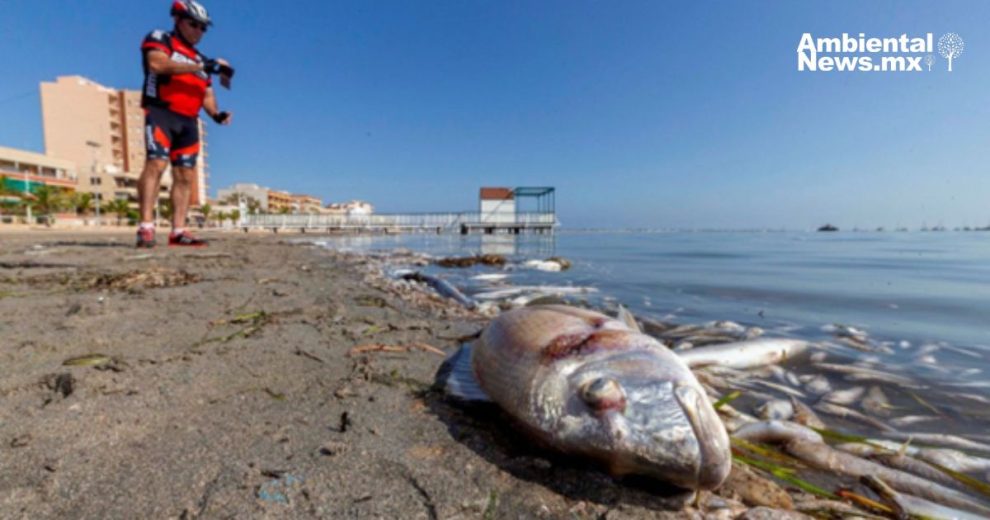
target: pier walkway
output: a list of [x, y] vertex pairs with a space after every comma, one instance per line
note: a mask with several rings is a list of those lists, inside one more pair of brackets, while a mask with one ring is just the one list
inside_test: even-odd
[[264, 229], [276, 232], [284, 230], [296, 230], [304, 233], [308, 231], [344, 232], [348, 231], [393, 233], [414, 232], [459, 233], [463, 234], [476, 233], [494, 234], [499, 233], [518, 234], [523, 232], [550, 233], [559, 225], [554, 212], [520, 213], [509, 215], [483, 214], [479, 212], [450, 213], [375, 214], [369, 215], [300, 215], [296, 214], [274, 215], [244, 215], [237, 225], [246, 232], [253, 229]]

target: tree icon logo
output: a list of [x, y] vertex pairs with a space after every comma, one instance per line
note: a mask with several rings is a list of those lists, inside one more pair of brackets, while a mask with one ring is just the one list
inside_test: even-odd
[[954, 59], [959, 57], [963, 52], [965, 46], [963, 40], [958, 34], [950, 32], [941, 36], [938, 41], [938, 51], [940, 55], [948, 61], [948, 71], [952, 72], [952, 63]]
[[928, 54], [924, 59], [924, 63], [927, 65], [929, 73], [931, 70], [931, 68], [934, 63], [935, 59], [933, 55], [932, 54]]

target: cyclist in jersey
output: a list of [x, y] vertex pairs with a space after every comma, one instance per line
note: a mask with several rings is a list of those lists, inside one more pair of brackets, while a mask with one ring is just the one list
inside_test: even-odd
[[202, 108], [218, 124], [229, 125], [233, 114], [219, 110], [210, 75], [220, 75], [222, 84], [228, 85], [234, 71], [225, 60], [207, 58], [195, 48], [212, 23], [204, 6], [192, 0], [174, 1], [170, 11], [175, 23], [173, 31], [155, 30], [147, 36], [141, 46], [143, 57], [144, 80], [142, 103], [146, 115], [145, 126], [147, 161], [138, 183], [140, 214], [141, 220], [137, 234], [137, 247], [154, 247], [156, 242], [153, 216], [162, 175], [171, 162], [172, 168], [172, 229], [168, 241], [169, 246], [206, 246], [206, 241], [196, 238], [185, 229], [186, 219], [196, 175], [196, 165], [200, 147], [198, 116]]

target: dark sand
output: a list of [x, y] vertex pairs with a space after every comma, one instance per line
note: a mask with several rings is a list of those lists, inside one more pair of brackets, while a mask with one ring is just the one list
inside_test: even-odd
[[[209, 248], [197, 250], [133, 250], [131, 234], [102, 235], [35, 232], [0, 236], [0, 518], [702, 518], [734, 518], [747, 509], [731, 484], [715, 495], [703, 492], [695, 506], [684, 506], [684, 495], [657, 483], [616, 482], [584, 463], [548, 453], [520, 436], [495, 409], [450, 403], [431, 387], [443, 357], [428, 347], [453, 352], [462, 338], [480, 330], [487, 321], [414, 285], [385, 280], [374, 260], [286, 242], [281, 235], [217, 235]], [[90, 354], [104, 354], [97, 366], [64, 366], [66, 360]], [[350, 352], [368, 345], [407, 347], [408, 351]], [[751, 518], [780, 518], [779, 514], [754, 508], [745, 515]], [[772, 489], [746, 504], [778, 501]]]

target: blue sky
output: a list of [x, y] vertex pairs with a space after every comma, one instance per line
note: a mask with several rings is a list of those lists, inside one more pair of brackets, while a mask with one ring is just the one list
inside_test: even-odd
[[[221, 106], [236, 113], [232, 127], [210, 127], [211, 189], [244, 180], [336, 201], [358, 198], [373, 202], [379, 212], [474, 210], [479, 186], [556, 186], [558, 214], [565, 226], [804, 229], [828, 222], [844, 227], [990, 224], [990, 48], [986, 31], [990, 1], [683, 2], [633, 1], [386, 0], [266, 2], [251, 0], [203, 0], [217, 24], [199, 45], [204, 54], [228, 58], [238, 70], [233, 91], [217, 90]], [[4, 78], [0, 85], [0, 145], [43, 151], [38, 82], [76, 73], [112, 87], [140, 89], [139, 41], [153, 28], [169, 28], [168, 1], [102, 0], [6, 0], [0, 23]], [[940, 56], [930, 73], [798, 72], [796, 49], [803, 32], [826, 38], [846, 33], [883, 37], [951, 32], [961, 35], [967, 46], [949, 74]]]

